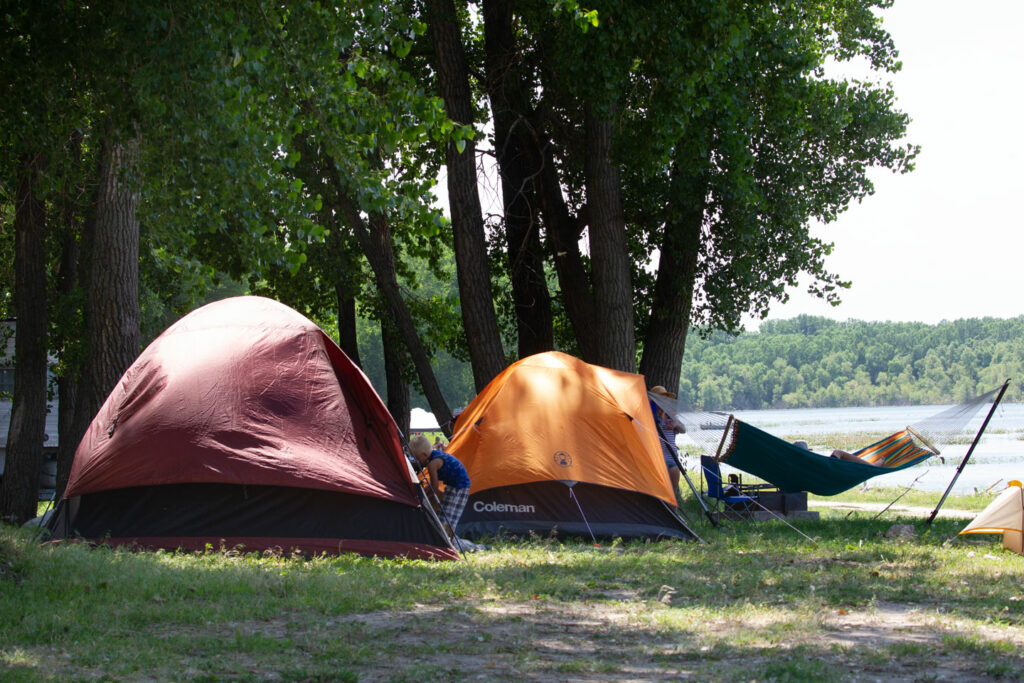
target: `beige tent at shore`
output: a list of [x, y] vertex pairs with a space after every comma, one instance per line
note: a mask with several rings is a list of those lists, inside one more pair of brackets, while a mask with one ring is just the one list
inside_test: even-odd
[[970, 523], [959, 534], [988, 533], [1003, 533], [1003, 546], [1019, 554], [1024, 554], [1024, 490], [1020, 481], [1015, 480], [1010, 482], [1010, 486]]

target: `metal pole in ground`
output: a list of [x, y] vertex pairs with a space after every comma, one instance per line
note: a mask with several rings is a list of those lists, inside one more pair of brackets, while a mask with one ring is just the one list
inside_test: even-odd
[[987, 415], [981, 427], [975, 437], [965, 456], [956, 471], [951, 481], [936, 507], [931, 513], [926, 523], [930, 525], [936, 516], [958, 478], [966, 465], [986, 428], [990, 420], [1001, 400], [1011, 379], [1007, 379], [1002, 386]]

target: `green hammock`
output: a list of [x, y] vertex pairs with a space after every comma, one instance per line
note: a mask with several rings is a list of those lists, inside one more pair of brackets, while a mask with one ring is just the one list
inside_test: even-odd
[[731, 446], [720, 458], [721, 462], [759, 477], [788, 492], [806, 491], [825, 496], [837, 494], [878, 475], [905, 469], [934, 455], [935, 451], [919, 445], [909, 430], [903, 430], [853, 453], [865, 462], [845, 460], [815, 453], [733, 418], [731, 426], [732, 434]]
[[[853, 453], [862, 461], [846, 460], [816, 453], [745, 423], [726, 413], [716, 412], [698, 412], [681, 410], [675, 399], [649, 393], [650, 398], [673, 419], [676, 430], [696, 443], [705, 454], [714, 454], [716, 460], [759, 477], [787, 492], [807, 491], [821, 495], [835, 495], [878, 475], [905, 469], [939, 453], [938, 444], [949, 444], [954, 436], [959, 435], [984, 405], [991, 403], [994, 412], [1009, 381], [1001, 387], [948, 408]], [[975, 438], [975, 444], [987, 426], [987, 418]]]

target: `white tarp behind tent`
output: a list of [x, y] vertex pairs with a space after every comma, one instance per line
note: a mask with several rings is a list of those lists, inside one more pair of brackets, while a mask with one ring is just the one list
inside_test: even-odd
[[1003, 546], [1018, 553], [1024, 551], [1024, 494], [1020, 481], [1011, 481], [1009, 487], [959, 533], [962, 534], [985, 533], [1003, 533]]
[[440, 431], [440, 428], [433, 414], [419, 408], [412, 408], [410, 418], [410, 431], [414, 433], [426, 431]]

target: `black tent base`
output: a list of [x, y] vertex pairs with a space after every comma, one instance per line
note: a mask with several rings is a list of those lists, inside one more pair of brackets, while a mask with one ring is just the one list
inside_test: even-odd
[[54, 540], [136, 539], [138, 547], [164, 547], [171, 538], [186, 548], [224, 538], [273, 539], [275, 543], [321, 550], [323, 545], [315, 539], [351, 541], [364, 554], [403, 554], [402, 547], [437, 549], [426, 554], [455, 555], [451, 542], [423, 508], [349, 493], [289, 487], [202, 483], [198, 484], [174, 484], [103, 491], [61, 501], [48, 525]]
[[662, 500], [641, 493], [592, 484], [549, 481], [488, 489], [471, 495], [458, 525], [458, 536], [469, 538], [532, 536], [566, 538], [604, 539], [699, 540], [678, 515]]

